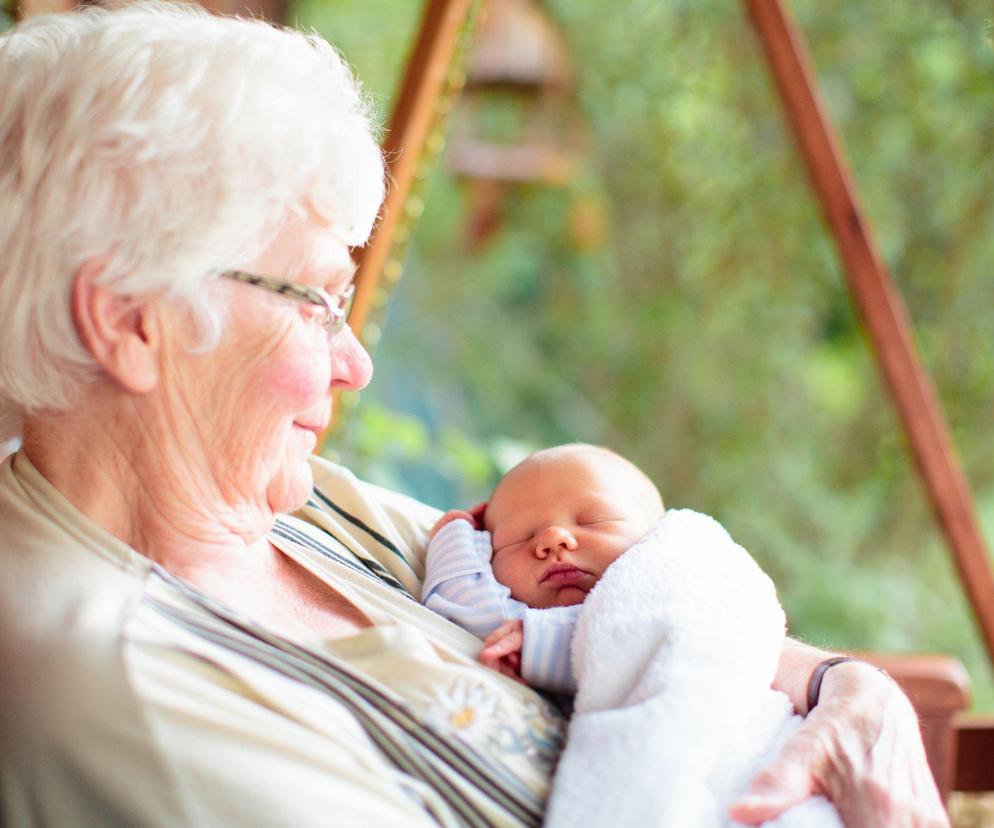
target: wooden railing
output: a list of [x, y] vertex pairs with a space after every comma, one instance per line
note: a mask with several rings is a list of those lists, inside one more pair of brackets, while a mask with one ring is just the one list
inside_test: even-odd
[[956, 751], [954, 764], [955, 768], [953, 790], [966, 792], [985, 792], [994, 791], [994, 717], [980, 717], [964, 716], [956, 719], [953, 726]]
[[969, 704], [969, 682], [965, 669], [957, 659], [947, 656], [917, 655], [886, 655], [861, 652], [860, 657], [886, 669], [910, 698], [918, 714], [927, 756], [938, 787], [944, 799], [951, 791], [972, 792], [994, 792], [994, 717], [976, 716], [963, 713]]
[[876, 653], [858, 653], [860, 657], [886, 670], [898, 683], [910, 699], [919, 717], [926, 753], [937, 785], [944, 800], [950, 791], [957, 788], [956, 767], [958, 744], [954, 723], [956, 716], [969, 706], [969, 680], [965, 669], [957, 659], [948, 656], [926, 655], [888, 655]]

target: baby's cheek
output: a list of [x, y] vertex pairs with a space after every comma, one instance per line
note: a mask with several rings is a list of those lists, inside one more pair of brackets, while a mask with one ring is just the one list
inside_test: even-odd
[[507, 582], [507, 552], [492, 558], [492, 568], [494, 576], [496, 580], [506, 586], [510, 586]]
[[512, 596], [516, 599], [530, 604], [532, 596], [528, 595], [525, 586], [527, 580], [521, 566], [516, 563], [514, 554], [510, 552], [505, 552], [495, 558], [492, 564], [494, 577], [497, 581], [511, 590]]

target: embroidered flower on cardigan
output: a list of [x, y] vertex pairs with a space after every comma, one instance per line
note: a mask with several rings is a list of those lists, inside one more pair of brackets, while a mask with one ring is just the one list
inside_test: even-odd
[[475, 742], [485, 739], [492, 733], [496, 723], [497, 695], [483, 684], [471, 684], [465, 680], [458, 680], [448, 690], [436, 693], [435, 699], [429, 704], [425, 715], [426, 721], [438, 729], [454, 731], [465, 738]]

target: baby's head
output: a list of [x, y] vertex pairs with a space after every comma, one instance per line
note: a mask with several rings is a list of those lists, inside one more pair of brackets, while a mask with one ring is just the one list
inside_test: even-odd
[[608, 450], [587, 444], [569, 444], [539, 451], [524, 460], [505, 475], [495, 490], [485, 511], [485, 527], [493, 535], [493, 572], [497, 580], [509, 588], [514, 598], [534, 608], [580, 604], [609, 565], [653, 528], [665, 509], [656, 487], [633, 463]]

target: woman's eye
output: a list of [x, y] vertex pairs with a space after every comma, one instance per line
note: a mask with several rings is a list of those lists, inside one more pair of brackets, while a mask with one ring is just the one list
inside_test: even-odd
[[312, 305], [303, 305], [301, 312], [306, 324], [313, 327], [318, 328], [324, 324], [327, 314], [319, 307]]

